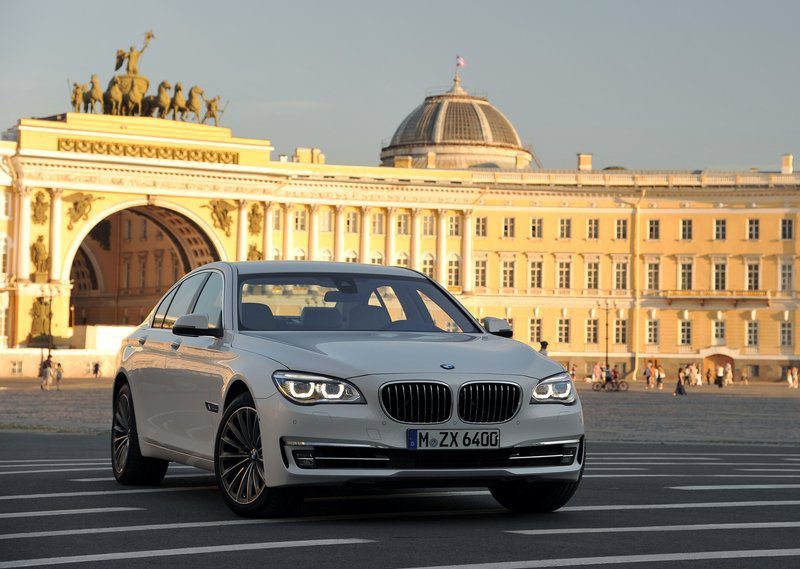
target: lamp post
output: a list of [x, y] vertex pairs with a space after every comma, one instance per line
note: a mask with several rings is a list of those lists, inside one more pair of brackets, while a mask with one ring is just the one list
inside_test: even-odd
[[43, 287], [43, 292], [48, 301], [48, 330], [47, 334], [48, 340], [48, 358], [52, 355], [53, 344], [52, 323], [53, 310], [52, 305], [54, 297], [60, 294], [59, 287], [51, 285]]
[[598, 307], [605, 311], [605, 367], [606, 373], [608, 373], [609, 367], [609, 312], [614, 308], [614, 304], [610, 300], [606, 299], [602, 303], [598, 302]]

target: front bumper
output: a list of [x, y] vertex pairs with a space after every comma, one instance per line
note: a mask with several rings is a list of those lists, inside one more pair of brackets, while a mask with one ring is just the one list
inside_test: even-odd
[[[552, 404], [529, 404], [526, 398], [517, 414], [509, 422], [487, 425], [466, 424], [453, 415], [447, 423], [439, 425], [414, 425], [395, 422], [386, 415], [378, 403], [379, 381], [361, 379], [357, 384], [368, 404], [333, 404], [306, 406], [293, 404], [279, 394], [255, 400], [260, 417], [266, 475], [269, 486], [373, 484], [406, 486], [419, 484], [478, 485], [505, 480], [578, 480], [583, 464], [583, 419], [580, 401], [570, 405]], [[501, 449], [467, 450], [406, 450], [406, 432], [408, 428], [460, 430], [499, 429]]]

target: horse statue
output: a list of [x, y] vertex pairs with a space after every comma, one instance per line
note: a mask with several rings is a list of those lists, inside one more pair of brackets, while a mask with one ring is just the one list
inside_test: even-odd
[[188, 112], [194, 114], [196, 122], [200, 122], [202, 108], [204, 101], [203, 96], [204, 92], [203, 89], [198, 86], [193, 86], [190, 90], [189, 95], [189, 99], [186, 106]]
[[106, 114], [117, 115], [122, 114], [123, 95], [120, 86], [119, 78], [115, 76], [111, 81], [107, 90], [103, 97], [104, 103], [104, 110]]
[[95, 103], [100, 103], [100, 112], [102, 113], [104, 101], [103, 96], [103, 92], [98, 78], [96, 74], [92, 74], [90, 84], [84, 88], [83, 101], [84, 112], [89, 113], [95, 113]]
[[174, 93], [171, 103], [171, 107], [173, 115], [173, 120], [177, 120], [179, 114], [182, 121], [186, 121], [187, 107], [185, 98], [183, 94], [181, 82], [175, 84]]
[[157, 111], [157, 117], [162, 119], [167, 118], [172, 101], [169, 92], [172, 87], [168, 81], [162, 81], [158, 87], [158, 94], [145, 97], [142, 103], [142, 116], [152, 117], [153, 113]]
[[131, 116], [142, 115], [142, 104], [144, 97], [144, 93], [140, 89], [138, 85], [134, 83], [128, 94], [123, 97], [123, 114]]

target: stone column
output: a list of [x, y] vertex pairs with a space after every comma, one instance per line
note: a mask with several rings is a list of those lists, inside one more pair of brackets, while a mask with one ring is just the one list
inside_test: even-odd
[[283, 260], [291, 260], [294, 258], [293, 245], [294, 217], [294, 204], [288, 203], [284, 205], [283, 215], [284, 213], [283, 225]]
[[385, 263], [388, 267], [396, 264], [396, 222], [397, 209], [393, 207], [390, 207], [386, 209], [385, 247]]
[[264, 213], [263, 232], [263, 251], [262, 255], [264, 260], [273, 260], [274, 238], [274, 211], [273, 204], [269, 202], [263, 202]]
[[462, 293], [472, 293], [474, 284], [473, 240], [474, 230], [473, 223], [474, 219], [472, 210], [466, 210], [462, 212], [461, 263]]
[[308, 247], [307, 260], [318, 260], [319, 240], [319, 212], [320, 206], [316, 204], [309, 205], [309, 212], [310, 218], [309, 222]]
[[421, 229], [422, 213], [420, 209], [416, 208], [412, 210], [411, 245], [410, 260], [411, 264], [411, 268], [418, 271], [421, 270], [421, 255], [420, 251]]
[[370, 217], [371, 208], [368, 206], [362, 206], [360, 209], [361, 218], [360, 239], [360, 246], [359, 261], [362, 263], [370, 263], [370, 234], [371, 230], [370, 221]]
[[237, 240], [236, 257], [238, 261], [246, 261], [248, 252], [248, 213], [246, 200], [237, 200], [238, 210], [237, 233]]
[[31, 217], [31, 199], [32, 189], [24, 186], [19, 188], [17, 192], [18, 198], [18, 209], [19, 217], [17, 223], [17, 232], [18, 236], [16, 245], [17, 269], [17, 282], [29, 282], [31, 273], [30, 268], [30, 230], [32, 222]]
[[62, 263], [61, 254], [62, 213], [62, 189], [51, 189], [50, 218], [50, 235], [49, 239], [50, 243], [50, 281], [54, 283], [61, 280]]
[[447, 210], [441, 209], [437, 211], [437, 239], [436, 243], [437, 247], [436, 260], [436, 280], [443, 285], [447, 285]]
[[345, 222], [345, 212], [343, 206], [335, 206], [335, 225], [334, 248], [334, 257], [335, 261], [340, 262], [344, 261], [344, 244]]

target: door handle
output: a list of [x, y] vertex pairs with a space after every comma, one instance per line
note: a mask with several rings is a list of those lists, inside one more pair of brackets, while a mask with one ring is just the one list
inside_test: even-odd
[[170, 344], [173, 350], [177, 350], [180, 347], [181, 343], [182, 342], [176, 341], [175, 341]]
[[138, 342], [140, 345], [144, 345], [146, 343], [147, 337], [145, 336], [138, 338]]

